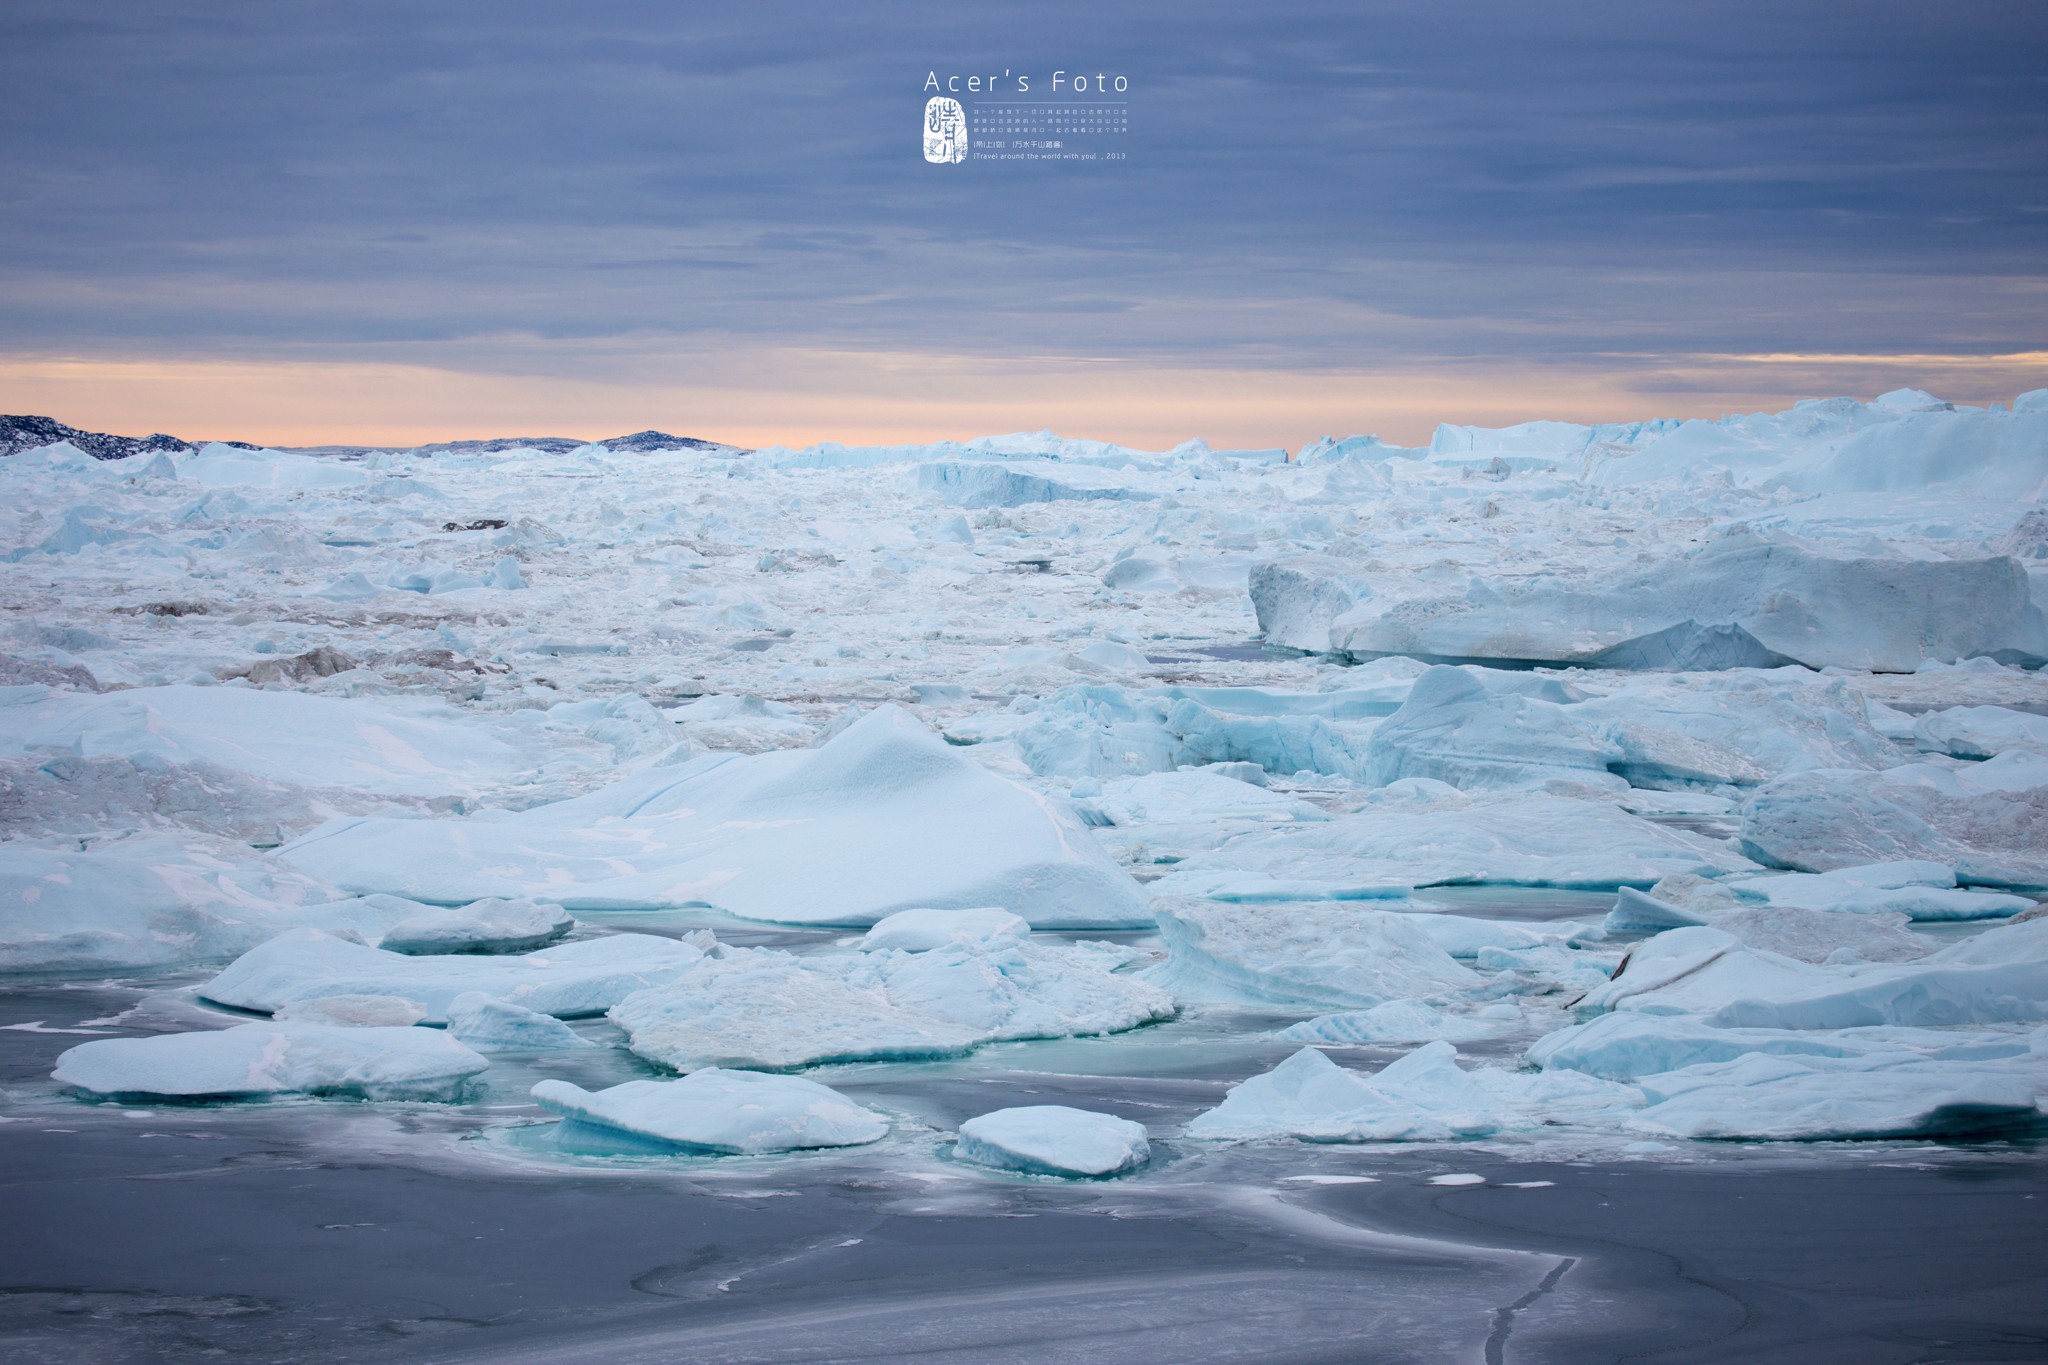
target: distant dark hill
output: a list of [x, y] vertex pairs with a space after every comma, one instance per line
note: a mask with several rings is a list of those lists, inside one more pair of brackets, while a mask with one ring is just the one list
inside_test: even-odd
[[[205, 444], [159, 433], [139, 438], [83, 431], [48, 417], [28, 415], [0, 415], [0, 456], [8, 456], [65, 440], [98, 459], [111, 460], [159, 451], [190, 451]], [[422, 453], [492, 453], [525, 447], [559, 455], [591, 443], [580, 438], [553, 437], [493, 438], [434, 443], [415, 447], [379, 447], [343, 445], [296, 448], [308, 453], [343, 456], [406, 450]], [[713, 441], [647, 430], [598, 442], [617, 452], [646, 453], [681, 450], [737, 455], [746, 453], [743, 449]], [[223, 441], [227, 445], [248, 449], [261, 448], [245, 441]]]
[[47, 417], [28, 415], [0, 415], [0, 455], [9, 455], [66, 440], [98, 459], [122, 459], [136, 454], [167, 450], [176, 451], [195, 449], [195, 444], [159, 432], [143, 439], [82, 431]]

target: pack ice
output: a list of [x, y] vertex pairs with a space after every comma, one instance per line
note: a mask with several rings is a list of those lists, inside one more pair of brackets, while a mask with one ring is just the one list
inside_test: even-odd
[[[115, 973], [218, 970], [198, 993], [272, 1022], [79, 1047], [62, 1064], [80, 1093], [453, 1095], [479, 1052], [599, 1068], [608, 1038], [685, 1079], [550, 1093], [563, 1152], [748, 1151], [881, 1136], [883, 1120], [778, 1072], [850, 1060], [878, 1068], [1016, 1042], [1189, 1025], [1315, 1045], [1242, 1084], [1187, 1131], [1207, 1140], [1450, 1141], [1567, 1129], [1570, 1141], [1920, 1137], [2036, 1131], [2048, 1024], [2036, 902], [2048, 887], [2048, 637], [2048, 392], [1976, 408], [1905, 390], [1717, 420], [1440, 428], [1425, 447], [1333, 436], [1298, 452], [1138, 449], [1040, 432], [918, 445], [757, 450], [495, 444], [336, 458], [223, 446], [105, 462], [63, 445], [0, 462], [0, 969]], [[1033, 1108], [968, 1120], [955, 1154], [1086, 1174], [1140, 1149], [1118, 1119]], [[724, 916], [868, 931], [860, 938], [760, 929], [782, 947], [738, 947], [674, 925]], [[611, 932], [641, 910], [659, 934]]]
[[862, 717], [819, 748], [750, 756], [711, 755], [579, 798], [489, 818], [453, 820], [358, 819], [333, 822], [280, 850], [281, 858], [352, 891], [394, 893], [429, 902], [458, 903], [491, 896], [544, 898], [576, 911], [705, 905], [758, 921], [866, 925], [902, 908], [1002, 906], [1040, 928], [1126, 928], [1150, 923], [1143, 895], [1062, 805], [972, 763], [899, 708], [884, 706]]
[[[2022, 1132], [2038, 1124], [2048, 1073], [2048, 921], [2034, 919], [2000, 927], [1906, 961], [1801, 960], [1705, 925], [1668, 930], [1637, 946], [1614, 977], [1576, 1002], [1586, 1021], [1547, 1036], [1530, 1049], [1529, 1058], [1549, 1070], [1569, 1070], [1636, 1083], [1646, 1104], [1629, 1122], [1641, 1131], [1695, 1138], [1868, 1138]], [[1823, 911], [1780, 910], [1776, 915], [1809, 916]]]

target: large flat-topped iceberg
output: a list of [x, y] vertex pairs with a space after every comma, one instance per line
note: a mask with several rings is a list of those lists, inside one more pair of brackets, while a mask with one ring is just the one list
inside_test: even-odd
[[818, 749], [740, 757], [714, 755], [578, 799], [486, 819], [336, 821], [281, 850], [281, 857], [357, 892], [389, 892], [440, 904], [494, 897], [545, 899], [575, 910], [710, 906], [755, 920], [864, 926], [901, 909], [999, 906], [1039, 927], [1138, 927], [1151, 923], [1142, 892], [1066, 809], [973, 763], [897, 707], [881, 707], [858, 720]]
[[1050, 461], [993, 462], [964, 460], [925, 464], [917, 468], [917, 488], [936, 493], [958, 506], [974, 508], [1006, 507], [1065, 500], [1096, 501], [1142, 501], [1158, 496], [1129, 474]]
[[1688, 558], [1671, 560], [1611, 586], [1555, 577], [1513, 580], [1441, 597], [1367, 601], [1331, 622], [1333, 648], [1357, 656], [1388, 654], [1465, 659], [1529, 660], [1611, 667], [1720, 667], [1784, 663], [1909, 672], [1928, 659], [1947, 661], [1980, 656], [2033, 665], [2048, 659], [2048, 632], [2021, 563], [2008, 557], [1965, 560], [1849, 557], [1738, 537]]
[[262, 1098], [297, 1093], [381, 1100], [454, 1098], [468, 1078], [489, 1068], [488, 1060], [441, 1031], [409, 1027], [347, 1027], [297, 1022], [251, 1023], [223, 1030], [97, 1040], [74, 1047], [61, 1056], [52, 1077], [62, 1084], [100, 1096], [190, 1100]]

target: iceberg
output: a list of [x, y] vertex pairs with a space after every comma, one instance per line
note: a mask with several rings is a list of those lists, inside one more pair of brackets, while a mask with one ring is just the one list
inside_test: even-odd
[[415, 955], [470, 953], [519, 953], [539, 948], [566, 935], [576, 924], [560, 907], [521, 900], [484, 899], [463, 907], [426, 909], [391, 926], [378, 938], [376, 946], [384, 950]]
[[1365, 1010], [1391, 1002], [1465, 995], [1482, 986], [1482, 977], [1455, 961], [1423, 928], [1424, 916], [1335, 905], [1250, 906], [1193, 901], [1159, 902], [1157, 920], [1170, 953], [1167, 962], [1152, 970], [1152, 977], [1181, 996], [1286, 1006], [1310, 1011]]
[[268, 1013], [297, 1002], [338, 995], [387, 995], [417, 1001], [427, 1010], [426, 1022], [443, 1023], [456, 996], [474, 991], [542, 1013], [565, 1018], [599, 1015], [632, 993], [674, 978], [705, 955], [695, 944], [644, 934], [621, 934], [563, 944], [541, 952], [501, 956], [412, 956], [365, 946], [306, 927], [284, 932], [244, 954], [198, 991], [204, 998], [229, 1007]]
[[1751, 1054], [1730, 1061], [1702, 1064], [1640, 1082], [1648, 1104], [1630, 1123], [1637, 1131], [1697, 1139], [1790, 1140], [1977, 1137], [2022, 1135], [2039, 1127], [2042, 1115], [2036, 1100], [2038, 1080], [2012, 1068], [1933, 1061], [1897, 1054], [1842, 1059]]
[[1328, 628], [1334, 649], [1356, 657], [1403, 654], [1434, 661], [1508, 660], [1584, 666], [1681, 668], [1772, 667], [1784, 662], [1908, 673], [1929, 658], [1946, 662], [1981, 656], [2035, 667], [2048, 660], [2048, 626], [2032, 599], [2025, 568], [2011, 558], [1917, 560], [1825, 554], [1790, 543], [1759, 543], [1737, 536], [1689, 558], [1675, 558], [1610, 587], [1592, 587], [1562, 576], [1499, 584], [1484, 594], [1367, 601], [1336, 618]]
[[1157, 896], [1200, 894], [1206, 878], [1221, 873], [1255, 873], [1271, 878], [1355, 886], [1408, 886], [1503, 884], [1611, 891], [1622, 886], [1648, 887], [1679, 872], [1711, 877], [1757, 870], [1756, 865], [1715, 840], [1636, 817], [1610, 805], [1537, 793], [1507, 793], [1479, 802], [1433, 802], [1419, 810], [1389, 804], [1300, 829], [1248, 835], [1218, 850], [1194, 854], [1150, 887]]
[[1820, 1030], [1874, 1026], [1935, 1027], [2048, 1022], [2048, 918], [2004, 925], [1912, 961], [1816, 965], [1753, 946], [1711, 927], [1680, 928], [1663, 933], [1637, 946], [1611, 980], [1587, 993], [1576, 1005], [1583, 1016], [1616, 1009], [1662, 1015], [1692, 1015], [1718, 1027]]
[[295, 906], [332, 899], [332, 890], [314, 878], [225, 843], [151, 835], [101, 845], [87, 852], [0, 843], [0, 970], [83, 972], [153, 967], [228, 959], [281, 931]]
[[2014, 890], [2048, 890], [2048, 757], [2015, 748], [1982, 763], [1945, 766], [1935, 762], [1913, 763], [1876, 772], [1829, 770], [1790, 774], [1763, 786], [1743, 804], [1739, 842], [1746, 853], [1769, 866], [1823, 873], [1878, 862], [1931, 861], [1952, 869], [1957, 882]]
[[1966, 706], [1926, 712], [1913, 723], [1912, 737], [1919, 748], [1964, 759], [1992, 759], [2010, 749], [2026, 750], [2039, 754], [2048, 753], [2048, 717], [1995, 706]]
[[1453, 1044], [1483, 1041], [1496, 1037], [1520, 1020], [1520, 1011], [1509, 1005], [1507, 1020], [1484, 1014], [1455, 1014], [1419, 1001], [1396, 999], [1366, 1010], [1323, 1015], [1291, 1025], [1274, 1035], [1282, 1040], [1326, 1044], [1413, 1044], [1441, 1041]]
[[1615, 1012], [1548, 1034], [1529, 1048], [1526, 1059], [1547, 1069], [1568, 1069], [1612, 1080], [1631, 1081], [1700, 1065], [1733, 1061], [1751, 1055], [1809, 1058], [1916, 1057], [1929, 1060], [1969, 1062], [2028, 1057], [2030, 1041], [2025, 1033], [1913, 1028], [1885, 1026], [1819, 1030], [1720, 1027], [1686, 1016]]
[[1132, 501], [1153, 499], [1158, 495], [1138, 485], [1130, 476], [1057, 461], [1010, 461], [951, 460], [920, 465], [915, 472], [915, 486], [922, 491], [934, 493], [955, 506], [971, 508], [1003, 508], [1058, 501]]
[[1040, 928], [1134, 928], [1151, 924], [1143, 894], [1067, 809], [975, 763], [898, 708], [886, 705], [861, 717], [817, 749], [741, 756], [714, 754], [585, 796], [486, 819], [359, 819], [335, 821], [279, 850], [279, 857], [352, 891], [393, 893], [444, 905], [492, 897], [535, 898], [582, 910], [709, 906], [753, 920], [866, 926], [900, 909], [1001, 906]]
[[[1452, 1080], [1435, 1063], [1455, 1051], [1446, 1043], [1433, 1043], [1424, 1049], [1386, 1067], [1372, 1080], [1339, 1067], [1314, 1048], [1306, 1046], [1271, 1071], [1233, 1086], [1221, 1104], [1191, 1120], [1185, 1131], [1191, 1139], [1250, 1140], [1290, 1137], [1329, 1142], [1398, 1141], [1438, 1141], [1497, 1132], [1500, 1122], [1470, 1083]], [[1414, 1087], [1402, 1084], [1409, 1079], [1422, 1084]]]
[[[446, 1009], [446, 1033], [479, 1052], [585, 1049], [595, 1046], [552, 1015], [542, 1013], [472, 990], [453, 997]], [[317, 1006], [326, 1001], [309, 1002]]]
[[801, 1078], [713, 1068], [698, 1071], [675, 1081], [635, 1080], [594, 1092], [560, 1080], [542, 1080], [531, 1089], [535, 1102], [564, 1120], [557, 1143], [574, 1148], [663, 1150], [691, 1154], [754, 1154], [862, 1145], [880, 1140], [889, 1132], [886, 1120], [826, 1086]]
[[958, 1160], [1022, 1173], [1071, 1177], [1103, 1177], [1121, 1174], [1144, 1164], [1151, 1156], [1146, 1130], [1142, 1124], [1104, 1114], [1058, 1105], [1005, 1108], [970, 1119], [961, 1124], [954, 1154]]
[[915, 951], [884, 949], [845, 956], [800, 957], [780, 950], [723, 948], [663, 985], [629, 995], [609, 1012], [639, 1055], [681, 1071], [724, 1065], [776, 1071], [857, 1060], [918, 1060], [960, 1055], [987, 1042], [1120, 1032], [1173, 1015], [1173, 997], [1147, 982], [1113, 972], [1128, 957], [1124, 950], [997, 940], [986, 944], [952, 942]]
[[1333, 651], [1331, 624], [1373, 595], [1369, 574], [1347, 560], [1318, 554], [1257, 563], [1248, 570], [1248, 593], [1261, 637], [1269, 644], [1319, 653]]
[[346, 788], [395, 796], [466, 794], [503, 786], [534, 775], [539, 756], [443, 703], [397, 699], [341, 698], [286, 691], [170, 685], [95, 695], [26, 688], [0, 689], [0, 755], [27, 755], [50, 748], [66, 748], [83, 758], [152, 756], [170, 762], [200, 762], [252, 777], [303, 788]]
[[864, 952], [895, 950], [917, 952], [957, 945], [974, 948], [1021, 942], [1029, 938], [1030, 926], [1020, 917], [998, 908], [971, 908], [955, 910], [920, 908], [897, 912], [877, 922], [862, 938], [859, 945]]
[[99, 1096], [188, 1100], [265, 1098], [288, 1094], [355, 1097], [372, 1100], [444, 1100], [457, 1098], [466, 1080], [488, 1068], [487, 1059], [440, 1031], [409, 1027], [340, 1027], [307, 1022], [250, 1023], [222, 1030], [96, 1040], [65, 1051], [52, 1074], [59, 1083]]

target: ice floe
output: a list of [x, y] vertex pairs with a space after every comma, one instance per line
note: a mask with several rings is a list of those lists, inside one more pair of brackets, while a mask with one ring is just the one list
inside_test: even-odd
[[1749, 798], [1742, 811], [1741, 844], [1752, 856], [1771, 865], [1815, 873], [1887, 861], [1933, 861], [1951, 868], [1957, 882], [2030, 891], [2048, 888], [2048, 759], [2026, 749], [2010, 749], [1985, 762], [1972, 764], [1913, 763], [1875, 772], [1828, 770], [1791, 774], [1772, 781]]
[[429, 909], [399, 921], [382, 932], [375, 946], [390, 951], [416, 955], [527, 952], [567, 935], [576, 922], [558, 906], [522, 900], [484, 899], [462, 907]]
[[1368, 1076], [1339, 1067], [1315, 1047], [1305, 1047], [1274, 1069], [1234, 1086], [1221, 1104], [1189, 1121], [1187, 1136], [1204, 1139], [1247, 1140], [1293, 1138], [1322, 1142], [1419, 1142], [1481, 1137], [1512, 1129], [1537, 1127], [1547, 1123], [1624, 1115], [1642, 1102], [1635, 1088], [1572, 1073], [1520, 1073], [1497, 1069], [1467, 1071], [1457, 1066], [1455, 1047], [1437, 1040], [1412, 1051]]
[[1159, 903], [1159, 924], [1171, 956], [1151, 976], [1181, 996], [1270, 1004], [1309, 1011], [1362, 1010], [1396, 1001], [1465, 995], [1481, 989], [1483, 978], [1454, 960], [1424, 928], [1425, 916], [1359, 908], [1353, 905], [1301, 905], [1279, 911], [1261, 906], [1181, 901]]
[[332, 890], [310, 876], [218, 841], [153, 835], [103, 844], [86, 852], [0, 843], [0, 970], [70, 972], [147, 967], [224, 959], [240, 953], [286, 928], [294, 906], [331, 900]]
[[428, 1022], [444, 1022], [455, 997], [475, 991], [544, 1014], [570, 1018], [601, 1014], [632, 993], [672, 979], [705, 957], [697, 945], [652, 935], [624, 934], [566, 943], [544, 951], [503, 956], [415, 956], [382, 950], [306, 928], [285, 932], [244, 954], [199, 990], [206, 999], [232, 1007], [269, 1013], [287, 1005], [334, 995], [392, 995], [421, 1003]]
[[823, 1085], [803, 1078], [714, 1068], [669, 1081], [638, 1080], [593, 1092], [561, 1080], [543, 1080], [532, 1088], [533, 1098], [545, 1109], [563, 1117], [563, 1128], [554, 1141], [571, 1150], [624, 1151], [649, 1150], [718, 1155], [753, 1154], [862, 1145], [880, 1140], [888, 1131], [887, 1120]]
[[[533, 1010], [472, 989], [454, 997], [445, 1008], [447, 1034], [480, 1052], [537, 1051], [590, 1048], [595, 1046], [552, 1015]], [[316, 1007], [325, 1001], [309, 1002]]]
[[1537, 793], [1520, 793], [1466, 802], [1452, 794], [1415, 809], [1388, 805], [1308, 827], [1249, 836], [1219, 850], [1192, 855], [1152, 887], [1160, 895], [1209, 895], [1207, 876], [1227, 872], [1339, 887], [1501, 884], [1596, 889], [1651, 885], [1678, 872], [1712, 876], [1756, 869], [1754, 864], [1717, 841], [1633, 816], [1613, 806]]
[[393, 893], [431, 902], [460, 903], [491, 896], [540, 898], [577, 910], [710, 906], [752, 919], [866, 926], [900, 908], [1002, 906], [1039, 927], [1136, 927], [1151, 922], [1142, 895], [1067, 809], [1036, 792], [988, 772], [895, 707], [871, 711], [819, 748], [739, 757], [715, 754], [586, 796], [486, 819], [442, 820], [365, 819], [336, 821], [280, 850], [280, 857], [353, 891]]
[[679, 1070], [732, 1066], [780, 1070], [834, 1062], [879, 1059], [909, 1060], [958, 1055], [990, 1041], [1112, 1033], [1169, 1017], [1176, 1007], [1168, 992], [1116, 970], [1130, 955], [1109, 945], [1058, 947], [998, 940], [985, 943], [951, 942], [918, 950], [885, 949], [850, 955], [800, 957], [780, 950], [722, 948], [661, 986], [630, 994], [609, 1012], [638, 1054]]
[[1144, 1164], [1151, 1156], [1146, 1129], [1142, 1124], [1105, 1114], [1058, 1105], [1042, 1105], [1007, 1108], [978, 1116], [962, 1123], [954, 1153], [958, 1159], [976, 1164], [1031, 1174], [1077, 1177], [1101, 1177], [1119, 1174]]
[[97, 1040], [74, 1047], [61, 1056], [52, 1077], [64, 1085], [99, 1096], [174, 1099], [258, 1099], [290, 1094], [338, 1096], [377, 1100], [432, 1100], [456, 1098], [468, 1078], [488, 1069], [487, 1060], [444, 1032], [412, 1027], [346, 1027], [294, 1021], [245, 1024], [228, 1029]]

